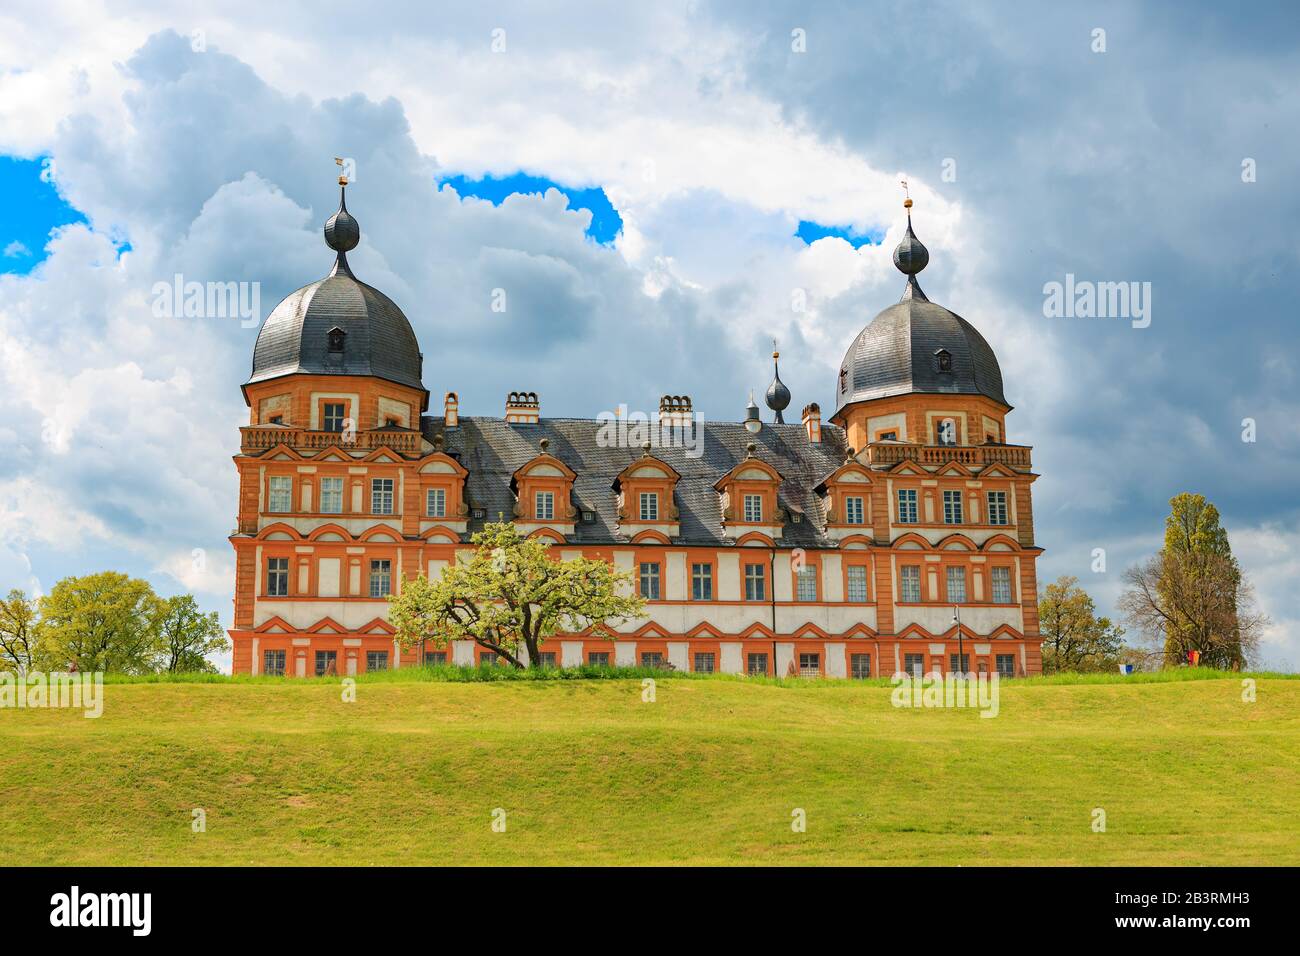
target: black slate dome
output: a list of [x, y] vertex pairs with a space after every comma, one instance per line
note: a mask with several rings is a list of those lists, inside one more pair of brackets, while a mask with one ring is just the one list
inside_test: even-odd
[[257, 337], [249, 384], [294, 373], [355, 375], [370, 375], [422, 390], [422, 357], [414, 331], [400, 308], [382, 292], [356, 279], [348, 265], [345, 254], [359, 243], [360, 229], [341, 197], [340, 208], [328, 221], [324, 230], [327, 245], [338, 253], [331, 275], [292, 292], [270, 312]]
[[837, 413], [850, 403], [912, 393], [941, 393], [982, 395], [1009, 407], [1004, 395], [1001, 371], [995, 353], [975, 327], [951, 311], [926, 299], [915, 277], [928, 263], [929, 253], [912, 232], [909, 215], [907, 234], [893, 256], [897, 267], [909, 277], [902, 301], [881, 311], [856, 338], [845, 354], [837, 386]]

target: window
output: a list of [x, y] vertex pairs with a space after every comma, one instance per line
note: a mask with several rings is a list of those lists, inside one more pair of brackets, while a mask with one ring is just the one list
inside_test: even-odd
[[847, 570], [847, 600], [850, 602], [863, 603], [868, 601], [867, 567], [863, 565], [848, 565]]
[[372, 480], [372, 514], [393, 514], [394, 496], [393, 492], [394, 486], [394, 480], [390, 478], [377, 478]]
[[707, 601], [713, 599], [712, 578], [712, 565], [707, 563], [692, 563], [692, 599], [698, 601]]
[[329, 352], [335, 353], [344, 352], [345, 333], [341, 328], [336, 327], [330, 329], [327, 334], [327, 347]]
[[962, 492], [958, 490], [952, 491], [945, 490], [943, 494], [943, 504], [944, 524], [962, 524]]
[[949, 655], [949, 673], [970, 674], [970, 654], [961, 654], [960, 667], [958, 660], [958, 655], [955, 653]]
[[966, 580], [965, 567], [949, 566], [946, 570], [947, 597], [948, 603], [959, 604], [966, 602]]
[[441, 518], [446, 516], [446, 493], [444, 489], [426, 489], [426, 516], [433, 517]]
[[606, 667], [610, 666], [610, 654], [607, 652], [588, 652], [588, 664], [592, 666], [597, 666]]
[[989, 491], [987, 495], [988, 521], [989, 525], [1008, 525], [1007, 499], [1005, 491]]
[[479, 654], [479, 666], [495, 666], [499, 661], [499, 655], [495, 652], [483, 650]]
[[952, 356], [950, 352], [945, 349], [940, 349], [935, 353], [938, 372], [952, 372]]
[[557, 658], [555, 652], [539, 652], [539, 665], [544, 668], [553, 668], [557, 667]]
[[320, 494], [319, 509], [321, 513], [342, 513], [344, 479], [340, 477], [322, 477], [319, 482]]
[[817, 601], [817, 572], [815, 567], [804, 567], [796, 572], [796, 600], [801, 601]]
[[867, 679], [871, 677], [871, 655], [866, 653], [855, 653], [850, 655], [850, 676], [855, 679]]
[[939, 445], [949, 446], [953, 446], [957, 444], [957, 429], [955, 421], [951, 417], [943, 420], [938, 424], [937, 433], [937, 440]]
[[594, 524], [597, 518], [596, 512], [590, 511], [581, 511], [581, 519], [583, 523]]
[[816, 653], [801, 653], [799, 656], [799, 677], [816, 677], [820, 676], [820, 655]]
[[316, 676], [333, 675], [337, 673], [336, 663], [337, 661], [337, 652], [333, 651], [315, 651], [315, 672]]
[[289, 572], [289, 560], [286, 556], [278, 558], [269, 558], [267, 564], [267, 583], [266, 592], [268, 596], [287, 596], [289, 592], [288, 586]]
[[278, 425], [283, 424], [283, 416], [279, 415], [274, 415], [269, 418], [268, 423]]
[[881, 432], [877, 440], [880, 441], [897, 441], [897, 432], [892, 430]]
[[765, 653], [747, 653], [747, 674], [751, 675], [766, 675], [768, 672], [768, 655]]
[[663, 669], [665, 665], [665, 661], [664, 654], [660, 652], [643, 652], [640, 656], [642, 667], [649, 668]]
[[641, 562], [639, 568], [640, 596], [648, 600], [658, 600], [660, 596], [660, 565], [656, 562]]
[[917, 491], [913, 489], [899, 489], [898, 494], [898, 523], [918, 523]]
[[998, 654], [996, 657], [996, 669], [999, 677], [1015, 677], [1015, 656], [1012, 654]]
[[715, 654], [710, 652], [694, 653], [694, 671], [700, 673], [715, 673]]
[[745, 600], [750, 601], [765, 601], [765, 577], [766, 567], [761, 564], [745, 564]]
[[426, 651], [424, 655], [424, 664], [426, 667], [431, 666], [445, 666], [447, 663], [447, 652], [443, 651]]
[[992, 599], [994, 603], [1005, 604], [1012, 603], [1010, 567], [991, 567]]
[[925, 655], [920, 653], [908, 653], [904, 655], [904, 671], [915, 678], [919, 678], [923, 676], [925, 667]]
[[372, 560], [370, 564], [369, 585], [369, 597], [374, 598], [386, 597], [390, 592], [391, 584], [391, 560], [383, 559], [381, 560]]
[[269, 650], [264, 652], [263, 671], [264, 674], [274, 676], [283, 676], [285, 672], [286, 656], [286, 651], [282, 650]]
[[366, 651], [366, 671], [380, 671], [388, 669], [388, 651]]
[[538, 520], [553, 520], [554, 516], [554, 492], [537, 492], [535, 496], [535, 510], [534, 517]]
[[658, 494], [653, 492], [644, 492], [639, 495], [640, 505], [640, 520], [649, 522], [658, 521]]
[[864, 499], [859, 496], [850, 496], [845, 498], [845, 520], [847, 524], [860, 525], [864, 523]]
[[920, 566], [901, 566], [901, 594], [900, 598], [901, 602], [919, 603], [921, 599], [920, 576]]
[[268, 511], [284, 513], [292, 511], [292, 478], [274, 476], [269, 479], [269, 496]]
[[743, 511], [744, 521], [749, 522], [760, 522], [762, 519], [762, 496], [754, 494], [745, 494], [743, 500]]
[[341, 433], [344, 429], [346, 414], [346, 403], [332, 403], [326, 402], [323, 407], [323, 430], [328, 432]]

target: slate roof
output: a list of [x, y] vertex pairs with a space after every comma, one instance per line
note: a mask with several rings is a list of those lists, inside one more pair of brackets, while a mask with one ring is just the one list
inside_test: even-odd
[[[612, 487], [616, 477], [643, 454], [640, 448], [602, 447], [597, 438], [606, 422], [589, 419], [545, 418], [535, 425], [510, 424], [499, 418], [460, 417], [458, 427], [447, 428], [442, 417], [424, 416], [421, 430], [428, 441], [441, 434], [445, 450], [467, 468], [466, 495], [472, 506], [485, 509], [486, 518], [470, 520], [469, 533], [480, 530], [486, 522], [511, 517], [514, 500], [509, 488], [512, 474], [540, 453], [540, 439], [549, 439], [547, 451], [576, 472], [572, 504], [579, 510], [595, 512], [595, 523], [583, 523], [580, 514], [569, 540], [579, 544], [626, 543], [628, 538], [617, 533], [616, 497]], [[844, 461], [846, 446], [843, 430], [823, 423], [821, 443], [810, 443], [803, 426], [764, 424], [758, 435], [751, 435], [740, 423], [704, 422], [703, 455], [692, 459], [682, 447], [653, 447], [651, 453], [680, 472], [674, 500], [679, 510], [680, 535], [673, 541], [682, 545], [725, 546], [731, 542], [723, 535], [720, 496], [712, 485], [745, 458], [748, 443], [756, 443], [755, 456], [773, 466], [785, 478], [778, 491], [778, 504], [792, 514], [803, 514], [802, 521], [786, 520], [781, 540], [782, 546], [835, 547], [820, 532], [823, 516], [814, 487]]]
[[[272, 310], [259, 332], [254, 351], [252, 373], [248, 384], [292, 373], [370, 375], [423, 390], [420, 351], [416, 336], [401, 309], [383, 293], [360, 281], [346, 271], [337, 270], [333, 274], [294, 291]], [[336, 327], [346, 332], [342, 353], [331, 353], [328, 347], [329, 331]]]
[[[1009, 407], [1004, 395], [1001, 371], [995, 353], [975, 327], [951, 311], [927, 300], [911, 277], [904, 299], [880, 312], [850, 345], [841, 367], [848, 373], [837, 387], [837, 413], [851, 403], [911, 393], [944, 393], [982, 395]], [[935, 353], [944, 348], [953, 356], [951, 372], [940, 371]]]

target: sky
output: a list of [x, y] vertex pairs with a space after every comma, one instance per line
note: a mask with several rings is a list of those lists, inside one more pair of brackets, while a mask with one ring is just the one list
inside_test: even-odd
[[[544, 416], [593, 416], [621, 405], [652, 412], [661, 394], [689, 394], [709, 419], [734, 420], [771, 379], [771, 339], [778, 340], [792, 407], [832, 407], [836, 374], [849, 343], [904, 287], [889, 258], [905, 227], [900, 180], [908, 180], [916, 233], [930, 250], [926, 294], [974, 323], [999, 355], [1009, 402], [1008, 441], [1033, 445], [1040, 583], [1073, 574], [1111, 614], [1125, 569], [1158, 549], [1171, 495], [1194, 490], [1214, 500], [1271, 624], [1262, 649], [1266, 666], [1300, 668], [1300, 498], [1300, 368], [1296, 308], [1300, 267], [1300, 17], [1286, 3], [1252, 5], [1249, 18], [1219, 4], [1092, 4], [1072, 10], [1006, 3], [676, 3], [631, 5], [379, 3], [365, 9], [237, 0], [179, 16], [172, 4], [8, 0], [0, 14], [0, 438], [0, 582], [39, 594], [63, 576], [112, 568], [148, 578], [161, 594], [188, 592], [230, 621], [238, 435], [257, 322], [155, 315], [153, 286], [174, 279], [257, 283], [262, 318], [287, 293], [326, 274], [332, 261], [319, 229], [337, 203], [335, 156], [350, 164], [349, 207], [362, 226], [352, 269], [401, 305], [420, 339], [433, 404], [454, 389], [464, 414], [501, 415], [508, 390], [538, 391]], [[1138, 282], [1149, 320], [1048, 315], [1046, 288], [1073, 282]], [[496, 289], [509, 295], [505, 313], [492, 310]]]

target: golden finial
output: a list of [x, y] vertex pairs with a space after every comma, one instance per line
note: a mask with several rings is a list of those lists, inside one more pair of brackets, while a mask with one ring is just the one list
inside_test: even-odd
[[[340, 175], [338, 178], [338, 182], [340, 186], [345, 186], [349, 183], [346, 175]], [[341, 157], [335, 157], [335, 161], [336, 165], [342, 168], [344, 165], [344, 159]]]
[[904, 188], [905, 194], [904, 208], [910, 210], [912, 207], [913, 203], [910, 197], [908, 181], [907, 181], [906, 177], [901, 180], [901, 184]]
[[777, 341], [774, 337], [773, 342], [773, 351], [772, 356], [774, 360], [779, 358], [779, 353], [777, 343]]

